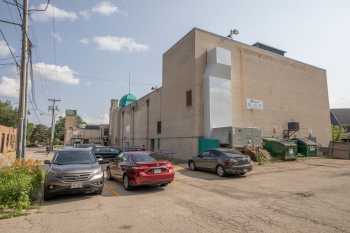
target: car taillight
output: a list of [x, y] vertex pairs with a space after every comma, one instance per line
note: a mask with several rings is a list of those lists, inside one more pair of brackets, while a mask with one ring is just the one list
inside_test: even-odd
[[166, 168], [167, 168], [169, 172], [174, 172], [174, 168], [172, 164], [169, 162], [166, 164]]
[[131, 167], [129, 170], [130, 175], [134, 175], [139, 176], [142, 171], [143, 173], [146, 169], [146, 167], [134, 166], [135, 167]]

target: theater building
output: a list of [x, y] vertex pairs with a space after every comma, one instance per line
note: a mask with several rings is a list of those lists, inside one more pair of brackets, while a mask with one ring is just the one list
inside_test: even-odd
[[286, 57], [285, 51], [260, 43], [249, 45], [209, 32], [200, 29], [194, 28], [163, 54], [163, 68], [162, 87], [157, 89], [138, 99], [130, 93], [122, 97], [119, 101], [115, 99], [111, 100], [109, 133], [111, 144], [121, 147], [145, 146], [149, 150], [170, 152], [180, 159], [185, 159], [198, 153], [203, 145], [212, 139], [219, 140], [220, 144], [227, 146], [235, 146], [239, 144], [238, 136], [240, 132], [252, 132], [265, 137], [284, 137], [288, 132], [288, 124], [295, 126], [294, 136], [301, 137], [313, 137], [320, 145], [327, 146], [330, 140], [331, 132], [326, 70]]

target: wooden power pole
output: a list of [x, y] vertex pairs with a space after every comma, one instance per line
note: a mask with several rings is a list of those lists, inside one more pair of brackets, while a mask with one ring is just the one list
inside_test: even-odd
[[53, 151], [54, 138], [55, 128], [55, 111], [59, 111], [58, 110], [56, 103], [57, 102], [61, 101], [60, 99], [51, 98], [47, 99], [53, 104], [49, 106], [49, 111], [51, 111], [51, 118], [52, 116], [51, 123], [51, 131], [50, 142], [50, 146], [49, 144], [50, 151]]
[[19, 159], [21, 158], [24, 159], [25, 138], [27, 115], [27, 88], [28, 84], [27, 67], [28, 57], [29, 41], [27, 36], [28, 34], [28, 0], [23, 0], [23, 11], [22, 16], [23, 14], [22, 29], [22, 44], [21, 55], [20, 78], [19, 102], [18, 117], [17, 133], [16, 154], [16, 158]]

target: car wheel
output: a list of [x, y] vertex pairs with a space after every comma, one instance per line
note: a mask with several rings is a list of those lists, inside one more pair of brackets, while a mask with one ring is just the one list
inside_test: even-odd
[[238, 175], [242, 176], [246, 176], [244, 175], [247, 173], [243, 172]]
[[129, 179], [127, 175], [124, 175], [123, 178], [123, 186], [125, 190], [130, 190], [131, 188], [129, 181]]
[[195, 163], [192, 161], [190, 161], [188, 165], [190, 170], [195, 171], [196, 169]]
[[168, 183], [165, 183], [160, 185], [162, 187], [164, 187], [168, 185]]
[[53, 197], [52, 193], [51, 195], [47, 190], [44, 190], [43, 198], [45, 202], [46, 201], [51, 200]]
[[100, 195], [100, 193], [101, 195], [103, 191], [103, 187], [101, 188], [97, 191], [96, 190], [96, 194]]
[[224, 168], [220, 165], [218, 166], [217, 166], [216, 170], [216, 174], [221, 177], [225, 176], [225, 172]]
[[108, 180], [112, 180], [111, 172], [109, 167], [107, 167], [106, 172], [106, 179]]

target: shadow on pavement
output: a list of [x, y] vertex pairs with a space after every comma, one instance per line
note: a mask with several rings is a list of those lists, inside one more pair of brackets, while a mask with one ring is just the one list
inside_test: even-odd
[[214, 172], [200, 171], [192, 171], [186, 168], [183, 168], [176, 171], [177, 172], [185, 176], [187, 176], [193, 178], [207, 180], [219, 180], [236, 179], [243, 178], [246, 176], [232, 175], [228, 175], [224, 177], [220, 177], [215, 174]]
[[45, 201], [43, 202], [43, 206], [48, 206], [55, 205], [63, 203], [68, 202], [80, 201], [89, 199], [94, 197], [98, 195], [94, 194], [90, 194], [78, 193], [75, 193], [71, 194], [64, 194], [58, 195], [47, 201]]
[[102, 196], [106, 197], [109, 196], [126, 196], [139, 195], [143, 195], [152, 194], [164, 191], [167, 187], [153, 186], [141, 186], [132, 188], [130, 191], [126, 191], [123, 187], [121, 183], [121, 181], [116, 180], [113, 180], [109, 181], [105, 181], [104, 192], [103, 190]]

